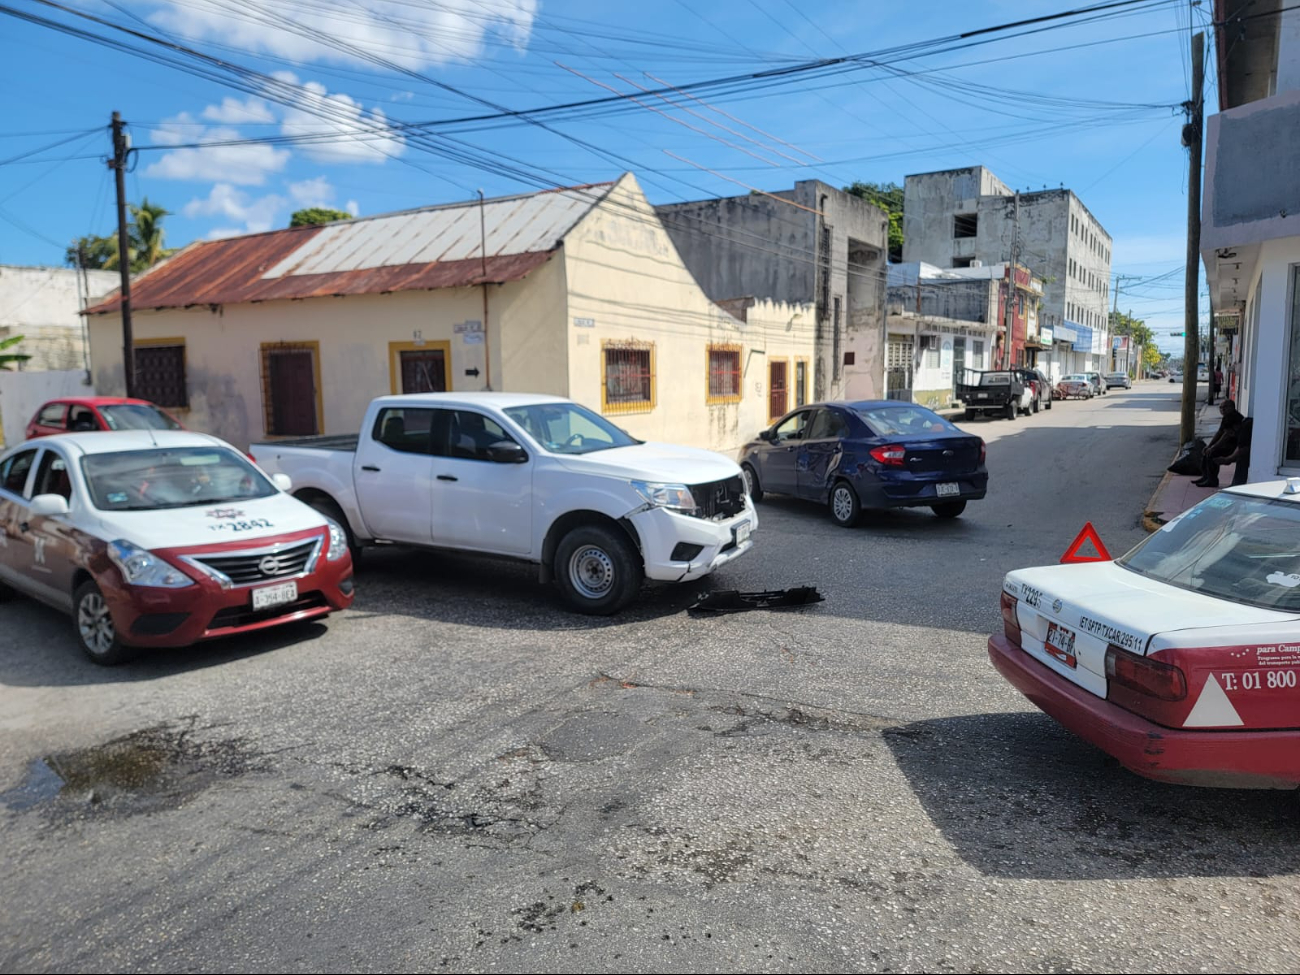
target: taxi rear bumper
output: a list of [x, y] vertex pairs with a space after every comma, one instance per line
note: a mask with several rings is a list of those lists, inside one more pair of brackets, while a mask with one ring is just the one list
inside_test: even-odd
[[1159, 781], [1190, 786], [1290, 790], [1300, 787], [1300, 731], [1191, 731], [1167, 728], [1144, 719], [1067, 681], [1000, 634], [993, 634], [988, 641], [988, 654], [997, 671], [1040, 709], [1082, 739], [1104, 751], [1133, 773]]

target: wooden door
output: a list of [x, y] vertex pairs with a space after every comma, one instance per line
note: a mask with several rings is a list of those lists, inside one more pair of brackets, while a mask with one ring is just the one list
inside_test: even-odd
[[267, 373], [269, 392], [270, 433], [276, 435], [307, 436], [318, 434], [314, 368], [314, 356], [311, 349], [267, 349]]
[[775, 419], [781, 417], [788, 411], [788, 363], [784, 361], [774, 361], [769, 363], [769, 419]]

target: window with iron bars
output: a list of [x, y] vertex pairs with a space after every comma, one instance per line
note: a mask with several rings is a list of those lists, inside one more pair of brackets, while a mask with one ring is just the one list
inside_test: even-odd
[[188, 404], [185, 363], [185, 345], [181, 343], [164, 345], [143, 345], [134, 347], [135, 370], [133, 394], [138, 397], [165, 407], [176, 408], [187, 408]]
[[655, 407], [654, 346], [618, 346], [606, 346], [603, 350], [603, 373], [602, 406], [605, 413], [624, 413], [648, 411]]
[[710, 346], [708, 350], [708, 392], [707, 401], [711, 404], [739, 402], [742, 397], [741, 350], [740, 346]]

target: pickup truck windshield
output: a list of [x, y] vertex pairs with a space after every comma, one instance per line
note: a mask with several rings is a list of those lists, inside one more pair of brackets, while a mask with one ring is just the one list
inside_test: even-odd
[[1116, 561], [1122, 567], [1159, 581], [1213, 597], [1289, 613], [1300, 612], [1300, 553], [1294, 541], [1300, 531], [1300, 504], [1222, 493], [1194, 507]]
[[508, 408], [503, 412], [549, 452], [560, 454], [582, 454], [600, 450], [634, 445], [640, 442], [592, 411], [573, 403], [546, 403]]
[[147, 510], [196, 506], [232, 501], [244, 501], [272, 496], [278, 490], [256, 468], [228, 449], [216, 447], [192, 447], [91, 454], [81, 458], [82, 468], [94, 507], [105, 511]]

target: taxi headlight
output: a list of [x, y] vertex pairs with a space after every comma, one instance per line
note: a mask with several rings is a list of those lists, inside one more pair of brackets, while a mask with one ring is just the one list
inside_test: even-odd
[[145, 587], [182, 588], [193, 585], [194, 581], [180, 570], [153, 554], [125, 540], [120, 539], [109, 543], [107, 550], [109, 558], [119, 568], [127, 584]]
[[331, 519], [326, 519], [329, 533], [329, 541], [327, 555], [327, 561], [336, 561], [342, 558], [348, 551], [347, 535], [343, 528]]

